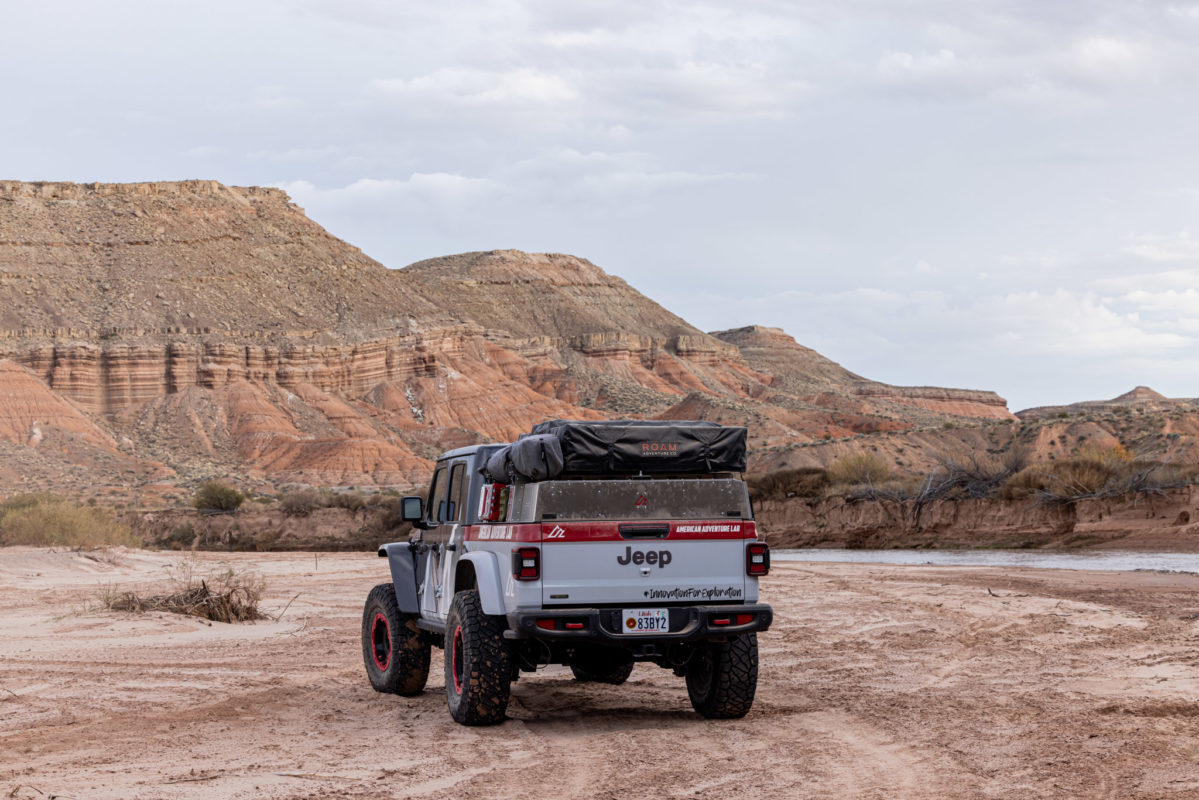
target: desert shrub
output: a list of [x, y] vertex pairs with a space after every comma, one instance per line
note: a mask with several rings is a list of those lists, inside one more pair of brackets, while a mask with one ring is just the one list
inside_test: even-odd
[[1025, 448], [1015, 447], [1002, 458], [974, 451], [935, 454], [937, 466], [924, 480], [917, 496], [927, 501], [962, 498], [982, 498], [994, 495], [1005, 482], [1025, 468], [1028, 460]]
[[131, 532], [129, 526], [116, 519], [104, 510], [76, 504], [47, 495], [26, 495], [7, 500], [0, 521], [0, 545], [62, 546], [71, 547], [96, 547], [114, 545], [138, 547], [142, 544]]
[[1117, 444], [1105, 447], [1096, 445], [1088, 445], [1081, 448], [1076, 458], [1080, 460], [1098, 463], [1110, 468], [1118, 468], [1130, 464], [1133, 460], [1132, 455], [1123, 444]]
[[340, 508], [353, 512], [357, 512], [373, 504], [368, 496], [356, 491], [339, 493], [329, 490], [308, 487], [291, 492], [284, 496], [279, 505], [281, 511], [290, 516], [305, 516], [320, 508]]
[[331, 500], [331, 506], [345, 509], [352, 512], [357, 512], [370, 505], [369, 498], [360, 492], [352, 491], [351, 492], [337, 493], [333, 494]]
[[176, 550], [183, 549], [192, 545], [196, 538], [196, 532], [194, 526], [189, 522], [173, 526], [170, 532], [165, 538], [165, 544], [171, 548]]
[[0, 502], [0, 521], [2, 521], [7, 512], [16, 511], [50, 503], [64, 502], [62, 498], [48, 493], [31, 493], [15, 495]]
[[784, 499], [788, 497], [820, 497], [831, 483], [828, 471], [817, 467], [802, 467], [804, 468], [785, 469], [750, 477], [747, 482], [751, 493], [756, 499]]
[[331, 493], [314, 488], [305, 488], [291, 492], [284, 496], [279, 505], [281, 511], [288, 516], [306, 516], [316, 509], [328, 507], [330, 502]]
[[828, 470], [829, 477], [833, 483], [843, 485], [854, 485], [878, 483], [886, 480], [890, 474], [890, 468], [878, 455], [867, 452], [850, 454], [838, 460], [831, 465]]
[[231, 512], [237, 510], [245, 500], [245, 496], [238, 490], [222, 482], [210, 480], [203, 483], [197, 490], [193, 498], [193, 506], [202, 511], [210, 511]]
[[1048, 463], [1042, 463], [1025, 468], [1008, 479], [1001, 488], [1001, 496], [1005, 499], [1019, 499], [1031, 496], [1037, 496], [1049, 499], [1071, 499], [1101, 494], [1117, 471], [1099, 461], [1090, 459], [1063, 459]]

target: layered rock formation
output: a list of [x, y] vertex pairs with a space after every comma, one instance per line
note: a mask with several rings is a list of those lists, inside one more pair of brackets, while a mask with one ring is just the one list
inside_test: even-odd
[[74, 488], [183, 495], [195, 481], [216, 475], [271, 489], [284, 483], [405, 486], [424, 481], [432, 457], [445, 448], [480, 441], [510, 439], [546, 417], [698, 417], [750, 424], [755, 446], [770, 449], [831, 437], [1007, 416], [1003, 401], [989, 392], [891, 387], [865, 380], [802, 346], [777, 329], [751, 327], [710, 335], [698, 330], [586, 260], [566, 255], [496, 251], [443, 257], [393, 271], [325, 232], [278, 190], [229, 187], [210, 181], [122, 184], [0, 183], [0, 493], [21, 488]]
[[1085, 401], [1059, 406], [1049, 406], [1029, 408], [1019, 413], [1021, 419], [1034, 420], [1057, 416], [1114, 413], [1112, 412], [1130, 413], [1134, 411], [1141, 413], [1167, 412], [1179, 410], [1190, 411], [1199, 411], [1199, 399], [1193, 398], [1178, 399], [1166, 397], [1146, 386], [1139, 386], [1111, 400]]

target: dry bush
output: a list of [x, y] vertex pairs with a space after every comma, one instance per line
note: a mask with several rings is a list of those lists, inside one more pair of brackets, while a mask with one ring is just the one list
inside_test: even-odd
[[282, 512], [289, 516], [306, 516], [316, 509], [329, 507], [331, 501], [332, 493], [327, 491], [314, 488], [305, 488], [296, 491], [290, 492], [280, 501], [279, 507]]
[[231, 512], [237, 510], [245, 500], [245, 496], [238, 490], [219, 481], [211, 480], [203, 483], [197, 490], [193, 499], [193, 506], [199, 510], [211, 512]]
[[1094, 445], [1088, 445], [1080, 449], [1075, 459], [1098, 463], [1113, 469], [1121, 468], [1134, 460], [1132, 455], [1123, 444], [1117, 444], [1105, 447]]
[[266, 587], [264, 579], [255, 573], [236, 573], [231, 567], [203, 577], [196, 573], [195, 562], [183, 561], [172, 575], [171, 585], [168, 591], [143, 597], [132, 591], [121, 591], [114, 587], [103, 589], [100, 601], [110, 610], [131, 612], [162, 611], [227, 623], [249, 621], [266, 618], [257, 607]]
[[818, 467], [806, 467], [802, 468], [786, 469], [749, 477], [747, 481], [750, 492], [756, 499], [784, 499], [790, 497], [821, 497], [830, 485], [831, 481], [828, 471]]
[[1135, 458], [1122, 446], [1086, 450], [1079, 457], [1033, 465], [1011, 477], [1002, 487], [1001, 496], [1005, 499], [1017, 499], [1033, 496], [1052, 502], [1095, 497], [1109, 497], [1154, 492], [1191, 485], [1199, 482], [1199, 465], [1192, 462], [1175, 462], [1169, 455], [1165, 459]]
[[51, 503], [63, 502], [63, 498], [47, 493], [31, 493], [15, 495], [0, 502], [0, 521], [2, 521], [5, 515], [9, 512]]
[[1007, 481], [1026, 467], [1028, 460], [1027, 450], [1015, 447], [1002, 458], [974, 451], [963, 453], [942, 453], [934, 455], [938, 465], [925, 479], [918, 494], [919, 499], [927, 501], [962, 498], [983, 498], [993, 496]]
[[284, 496], [279, 505], [280, 511], [289, 516], [306, 516], [316, 510], [324, 508], [341, 508], [355, 513], [378, 503], [361, 492], [337, 492], [327, 489], [319, 489], [310, 487], [291, 492]]
[[1109, 481], [1117, 474], [1117, 470], [1097, 460], [1085, 459], [1067, 459], [1058, 461], [1037, 464], [1026, 468], [1008, 479], [1001, 488], [1001, 497], [1008, 500], [1036, 496], [1046, 499], [1065, 500], [1101, 495], [1107, 490]]
[[372, 500], [362, 493], [354, 491], [355, 492], [348, 492], [334, 493], [331, 499], [331, 506], [344, 509], [354, 513], [374, 504]]
[[28, 495], [11, 498], [0, 509], [0, 545], [60, 546], [77, 548], [83, 547], [119, 546], [140, 547], [141, 543], [131, 532], [129, 526], [113, 517], [105, 510], [79, 505], [48, 495]]
[[828, 470], [829, 477], [834, 484], [847, 485], [878, 484], [886, 480], [890, 475], [890, 468], [878, 455], [868, 452], [850, 454], [838, 460], [831, 465]]

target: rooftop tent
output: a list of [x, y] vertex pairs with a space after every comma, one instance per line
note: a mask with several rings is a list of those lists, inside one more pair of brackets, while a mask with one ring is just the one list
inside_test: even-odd
[[516, 442], [496, 452], [483, 470], [489, 479], [504, 482], [523, 482], [545, 480], [561, 476], [578, 476], [656, 474], [698, 474], [720, 472], [744, 472], [746, 465], [746, 428], [725, 426], [705, 421], [645, 420], [585, 421], [551, 420], [540, 424]]

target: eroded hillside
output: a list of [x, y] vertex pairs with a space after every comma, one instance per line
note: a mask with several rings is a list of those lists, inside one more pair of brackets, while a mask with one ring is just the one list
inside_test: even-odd
[[498, 250], [432, 259], [399, 270], [387, 268], [323, 230], [278, 190], [230, 187], [209, 181], [136, 184], [0, 183], [0, 493], [46, 488], [155, 498], [185, 495], [196, 481], [215, 475], [266, 490], [290, 483], [344, 486], [405, 486], [421, 482], [437, 451], [473, 442], [510, 439], [546, 417], [696, 417], [750, 425], [756, 469], [769, 468], [776, 455], [806, 443], [1012, 418], [1001, 398], [990, 392], [886, 386], [854, 375], [775, 329], [755, 327], [705, 334], [583, 258]]

